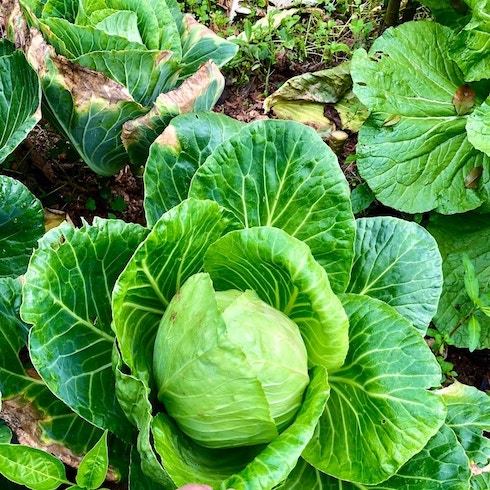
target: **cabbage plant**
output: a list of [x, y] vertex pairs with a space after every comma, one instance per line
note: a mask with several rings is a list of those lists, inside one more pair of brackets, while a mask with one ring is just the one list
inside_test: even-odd
[[102, 175], [114, 174], [130, 161], [137, 168], [144, 164], [149, 145], [175, 115], [190, 110], [206, 110], [212, 107], [221, 93], [225, 82], [218, 68], [233, 57], [237, 49], [234, 44], [219, 37], [189, 16], [182, 13], [176, 1], [93, 0], [19, 0], [31, 29], [23, 31], [21, 17], [13, 2], [8, 17], [14, 35], [24, 43], [28, 57], [40, 76], [44, 98], [44, 110], [55, 125], [68, 137], [83, 159], [93, 170]]
[[[439, 391], [441, 371], [423, 336], [437, 308], [442, 283], [441, 258], [435, 241], [420, 225], [389, 217], [355, 219], [351, 209], [349, 188], [333, 153], [313, 130], [293, 122], [268, 120], [245, 125], [220, 114], [194, 113], [177, 116], [152, 145], [145, 171], [145, 205], [149, 227], [102, 219], [75, 229], [65, 223], [43, 235], [31, 258], [19, 300], [21, 321], [29, 325], [28, 356], [41, 378], [38, 383], [72, 411], [72, 422], [108, 431], [126, 446], [129, 488], [175, 488], [190, 482], [207, 483], [216, 489], [327, 488], [470, 488], [471, 464], [485, 465], [489, 456], [481, 431], [489, 427], [488, 411], [478, 411], [475, 390]], [[14, 377], [8, 378], [8, 366], [0, 366], [0, 380], [7, 386], [26, 378], [21, 360]], [[473, 415], [468, 431], [461, 427], [461, 408]], [[13, 358], [18, 358], [20, 342], [1, 346]], [[12, 388], [2, 403], [23, 400], [22, 394]], [[56, 441], [59, 435], [45, 430], [43, 439]], [[15, 465], [17, 461], [3, 460], [0, 465]]]

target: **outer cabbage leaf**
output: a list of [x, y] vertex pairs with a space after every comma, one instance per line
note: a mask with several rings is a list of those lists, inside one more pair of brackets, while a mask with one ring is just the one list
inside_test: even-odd
[[206, 111], [211, 109], [217, 101], [224, 88], [224, 78], [214, 61], [207, 61], [193, 75], [188, 78], [177, 88], [171, 92], [159, 94], [151, 110], [143, 116], [124, 124], [122, 136], [123, 143], [134, 165], [143, 165], [148, 157], [149, 147], [162, 132], [174, 117], [186, 112]]
[[28, 56], [43, 73], [41, 78], [43, 91], [46, 102], [44, 108], [70, 140], [82, 158], [93, 170], [102, 175], [113, 175], [129, 161], [120, 137], [123, 123], [144, 114], [148, 110], [134, 101], [126, 88], [111, 80], [100, 73], [94, 72], [74, 64], [62, 57], [55, 55], [38, 34], [32, 41]]
[[361, 218], [356, 221], [357, 225], [355, 257], [348, 292], [364, 294], [377, 298], [391, 305], [424, 334], [430, 321], [437, 311], [437, 306], [442, 289], [442, 261], [436, 241], [425, 229], [415, 223], [391, 217], [377, 217], [373, 218]]
[[463, 449], [457, 440], [453, 431], [446, 425], [442, 425], [440, 430], [433, 436], [422, 450], [401, 467], [397, 474], [385, 481], [376, 485], [368, 485], [339, 480], [320, 472], [304, 461], [300, 462], [287, 479], [278, 489], [299, 490], [306, 488], [310, 490], [370, 490], [399, 490], [403, 488], [413, 490], [468, 490], [470, 472], [468, 460]]
[[[447, 59], [447, 49], [454, 42], [455, 34], [448, 28], [433, 22], [419, 21], [407, 23], [387, 31], [375, 41], [368, 56], [362, 49], [354, 53], [351, 66], [355, 95], [374, 112], [359, 131], [358, 166], [361, 176], [365, 179], [380, 201], [388, 206], [411, 213], [424, 212], [434, 209], [445, 214], [458, 213], [476, 208], [488, 198], [489, 180], [489, 157], [475, 149], [468, 140], [465, 129], [469, 115], [457, 115], [453, 102], [456, 91], [465, 84], [464, 78], [456, 63]], [[488, 95], [490, 83], [475, 85], [475, 107], [479, 106]], [[482, 171], [476, 185], [467, 186], [465, 180], [474, 167], [481, 167]]]
[[86, 452], [97, 439], [100, 431], [82, 419], [51, 393], [43, 382], [34, 374], [30, 365], [24, 365], [19, 356], [20, 352], [26, 345], [28, 326], [20, 319], [19, 312], [22, 297], [20, 280], [9, 278], [0, 278], [0, 343], [1, 347], [0, 366], [0, 392], [2, 396], [2, 418], [7, 419], [13, 414], [16, 426], [30, 436], [29, 444], [48, 448], [52, 443], [66, 445], [65, 451], [58, 451], [61, 457], [65, 455], [73, 458], [73, 452], [77, 455]]
[[490, 0], [464, 0], [471, 8], [471, 18], [469, 22], [458, 34], [453, 45], [450, 48], [450, 55], [463, 71], [465, 75], [465, 81], [476, 81], [489, 78], [490, 66], [490, 54], [488, 48], [490, 41]]
[[446, 414], [445, 404], [441, 396], [428, 390], [440, 384], [440, 367], [418, 330], [390, 306], [376, 299], [365, 296], [349, 294], [342, 297], [344, 307], [349, 317], [349, 351], [344, 365], [337, 370], [329, 370], [331, 393], [325, 412], [321, 418], [315, 435], [303, 454], [304, 458], [316, 468], [341, 480], [371, 484], [379, 483], [394, 475], [411, 458], [422, 450], [443, 424]]
[[262, 300], [289, 316], [298, 325], [307, 349], [309, 366], [324, 365], [328, 370], [337, 368], [343, 364], [348, 346], [348, 321], [339, 299], [332, 291], [327, 273], [315, 260], [308, 246], [279, 229], [271, 227], [255, 227], [231, 232], [210, 246], [204, 259], [204, 270], [210, 273], [216, 290], [236, 289], [240, 290], [253, 289]]
[[115, 340], [110, 327], [112, 319], [110, 297], [114, 283], [136, 247], [146, 235], [147, 230], [138, 225], [125, 223], [117, 220], [104, 220], [95, 218], [93, 227], [86, 225], [77, 231], [65, 223], [47, 233], [32, 256], [25, 278], [21, 311], [23, 320], [34, 325], [30, 330], [29, 343], [31, 360], [48, 387], [74, 411], [98, 427], [110, 430], [124, 439], [128, 439], [131, 435], [127, 428], [127, 420], [117, 402], [114, 389], [114, 375], [112, 369], [112, 351]]
[[164, 131], [155, 141], [150, 148], [150, 153], [145, 168], [144, 178], [145, 188], [144, 205], [146, 218], [148, 226], [152, 227], [161, 215], [187, 198], [192, 177], [197, 170], [218, 145], [236, 133], [244, 124], [223, 114], [204, 112], [203, 113], [185, 114], [175, 117]]
[[39, 79], [21, 51], [15, 51], [15, 46], [3, 38], [0, 42], [0, 126], [2, 130], [0, 137], [0, 165], [7, 156], [20, 144], [41, 118], [40, 106], [41, 96]]
[[2, 204], [0, 208], [0, 276], [19, 276], [26, 271], [28, 262], [33, 250], [37, 244], [37, 240], [44, 234], [44, 215], [41, 203], [21, 182], [9, 177], [0, 175], [0, 200]]
[[490, 440], [484, 435], [484, 431], [488, 432], [490, 428], [490, 396], [474, 387], [465, 385], [456, 381], [449, 386], [441, 390], [440, 393], [446, 402], [448, 411], [446, 423], [454, 432], [466, 452], [470, 462], [480, 467], [484, 467], [489, 463], [490, 457]]
[[[464, 283], [464, 276], [463, 253], [467, 254], [474, 266], [480, 286], [482, 295], [489, 296], [488, 285], [490, 281], [490, 252], [488, 246], [488, 235], [490, 228], [486, 215], [481, 215], [474, 213], [468, 213], [463, 216], [445, 217], [434, 217], [427, 227], [429, 231], [437, 240], [443, 260], [443, 272], [444, 278], [443, 289], [437, 313], [433, 321], [440, 332], [448, 337], [449, 342], [459, 347], [468, 347], [469, 338], [466, 317], [474, 307], [466, 291]], [[490, 318], [478, 311], [476, 315], [481, 327], [480, 341], [477, 348], [490, 348]]]
[[473, 476], [470, 481], [472, 490], [487, 490], [490, 486], [490, 473], [486, 472]]
[[287, 121], [268, 120], [251, 123], [217, 147], [195, 174], [191, 184], [189, 196], [204, 199], [212, 199], [233, 212], [245, 227], [270, 226], [281, 228], [310, 247], [315, 258], [328, 272], [330, 283], [335, 292], [344, 291], [348, 283], [352, 258], [355, 223], [351, 208], [349, 188], [337, 162], [336, 156], [312, 129], [298, 123]]

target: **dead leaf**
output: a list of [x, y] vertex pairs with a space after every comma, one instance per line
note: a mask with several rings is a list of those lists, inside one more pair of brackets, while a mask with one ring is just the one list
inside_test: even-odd
[[467, 84], [465, 84], [458, 88], [455, 93], [452, 102], [456, 110], [456, 113], [461, 116], [467, 114], [475, 104], [475, 92], [473, 88]]
[[476, 189], [478, 185], [478, 182], [482, 174], [483, 168], [482, 166], [477, 166], [470, 170], [470, 171], [466, 177], [464, 183], [465, 181], [465, 187], [468, 189]]

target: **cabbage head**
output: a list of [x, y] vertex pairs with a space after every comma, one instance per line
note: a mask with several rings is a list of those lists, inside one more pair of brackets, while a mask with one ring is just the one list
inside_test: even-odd
[[154, 355], [154, 371], [158, 388], [158, 398], [165, 406], [169, 414], [189, 437], [207, 447], [236, 447], [270, 442], [291, 423], [302, 402], [303, 393], [309, 383], [307, 353], [298, 326], [283, 313], [260, 299], [255, 292], [231, 290], [215, 292], [208, 274], [197, 274], [188, 279], [172, 300], [163, 317], [156, 337]]

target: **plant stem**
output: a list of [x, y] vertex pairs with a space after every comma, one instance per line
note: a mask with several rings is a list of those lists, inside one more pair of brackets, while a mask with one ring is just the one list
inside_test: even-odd
[[399, 15], [401, 0], [388, 0], [388, 2], [386, 10], [383, 21], [383, 30], [393, 26], [397, 25], [399, 20]]

